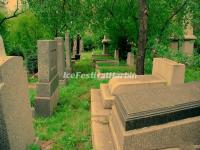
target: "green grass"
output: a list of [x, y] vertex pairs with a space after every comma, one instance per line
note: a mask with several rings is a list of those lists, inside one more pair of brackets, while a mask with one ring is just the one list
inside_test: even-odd
[[134, 68], [133, 67], [125, 66], [113, 66], [109, 67], [108, 66], [104, 67], [100, 67], [99, 70], [101, 73], [107, 73], [111, 72], [120, 73], [131, 73], [132, 72], [133, 73], [134, 72]]
[[185, 82], [200, 81], [200, 68], [187, 68], [186, 66], [185, 80]]
[[28, 77], [28, 82], [30, 83], [34, 83], [38, 82], [38, 78], [34, 77], [36, 76], [30, 75]]
[[96, 59], [94, 60], [115, 60], [113, 56], [96, 56], [92, 58]]

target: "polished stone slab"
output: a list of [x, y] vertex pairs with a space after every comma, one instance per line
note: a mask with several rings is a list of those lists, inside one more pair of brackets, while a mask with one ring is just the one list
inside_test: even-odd
[[152, 88], [135, 92], [135, 90], [131, 93], [118, 96], [115, 102], [118, 113], [122, 123], [126, 131], [147, 127], [155, 125], [159, 125], [174, 121], [180, 120], [196, 116], [200, 116], [200, 81], [195, 83], [190, 83], [173, 86], [167, 87], [156, 88]]

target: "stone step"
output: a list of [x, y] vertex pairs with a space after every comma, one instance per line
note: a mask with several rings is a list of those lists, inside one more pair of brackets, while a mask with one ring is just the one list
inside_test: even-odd
[[102, 102], [100, 89], [92, 89], [91, 92], [91, 116], [94, 117], [103, 117], [108, 118], [110, 115], [111, 110], [109, 109], [105, 109], [103, 108], [103, 104]]
[[108, 86], [108, 84], [101, 84], [100, 86], [101, 96], [103, 104], [103, 107], [106, 109], [111, 109], [112, 107], [113, 101], [114, 103], [115, 96], [112, 96], [110, 92], [110, 90]]
[[114, 150], [114, 149], [110, 132], [108, 122], [111, 110], [109, 109], [104, 109], [103, 106], [101, 98], [101, 93], [99, 89], [92, 89], [91, 92], [91, 121], [92, 133], [92, 137], [93, 149], [96, 150]]

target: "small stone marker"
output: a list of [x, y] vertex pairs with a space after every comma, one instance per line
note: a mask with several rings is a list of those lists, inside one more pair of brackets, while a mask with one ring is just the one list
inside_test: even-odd
[[77, 39], [75, 37], [73, 40], [73, 57], [75, 60], [75, 56], [77, 52]]
[[0, 56], [6, 56], [6, 54], [3, 40], [1, 36], [0, 37]]
[[84, 52], [84, 43], [82, 39], [81, 38], [80, 45], [80, 52]]
[[103, 54], [107, 54], [108, 52], [108, 46], [110, 42], [110, 41], [105, 35], [103, 41], [102, 39], [103, 49]]
[[57, 104], [58, 100], [58, 87], [59, 77], [57, 71], [57, 46], [56, 41], [52, 40], [39, 40], [38, 43], [38, 74], [39, 82], [37, 85], [37, 89], [36, 106], [36, 110], [37, 114], [38, 114], [45, 117], [50, 116], [53, 112], [53, 111]]
[[115, 50], [114, 57], [115, 60], [119, 60], [119, 50]]
[[34, 134], [32, 121], [32, 113], [29, 101], [28, 94], [28, 87], [27, 76], [23, 66], [23, 59], [19, 57], [10, 57], [4, 56], [6, 57], [0, 57], [0, 150], [26, 150], [28, 145], [32, 144], [34, 140]]
[[59, 37], [55, 38], [55, 39], [57, 43], [57, 69], [59, 77], [59, 85], [61, 85], [61, 86], [66, 84], [66, 79], [64, 77], [64, 73], [66, 70], [65, 58], [64, 53], [64, 41], [62, 37]]
[[71, 73], [72, 72], [71, 65], [71, 59], [70, 44], [70, 35], [68, 31], [65, 36], [65, 41], [66, 55], [66, 69], [67, 73]]
[[134, 56], [133, 53], [129, 52], [128, 51], [127, 58], [127, 65], [130, 66], [135, 66], [134, 60]]

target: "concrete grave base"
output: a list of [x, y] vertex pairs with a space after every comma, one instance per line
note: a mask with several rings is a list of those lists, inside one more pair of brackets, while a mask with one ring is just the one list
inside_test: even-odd
[[65, 86], [67, 84], [68, 80], [66, 79], [62, 79], [64, 80], [59, 80], [59, 86]]
[[113, 106], [112, 111], [112, 115], [110, 119], [109, 124], [111, 130], [112, 138], [114, 142], [115, 148], [117, 150], [138, 150], [159, 149], [180, 148], [181, 150], [184, 145], [191, 145], [191, 147], [195, 145], [199, 145], [200, 143], [200, 116], [196, 117], [173, 122], [164, 124], [162, 125], [153, 126], [135, 130], [127, 131], [125, 131], [122, 124], [121, 123], [116, 110], [115, 106]]
[[53, 111], [57, 104], [58, 100], [58, 87], [51, 97], [36, 97], [36, 104], [35, 108], [37, 113], [38, 114], [44, 117], [47, 117], [52, 115]]
[[91, 120], [92, 134], [92, 138], [93, 148], [96, 150], [114, 150], [114, 149], [109, 128], [108, 122], [110, 114], [111, 111], [108, 109], [104, 109], [102, 103], [101, 99], [101, 95], [100, 90], [92, 89], [91, 92]]

